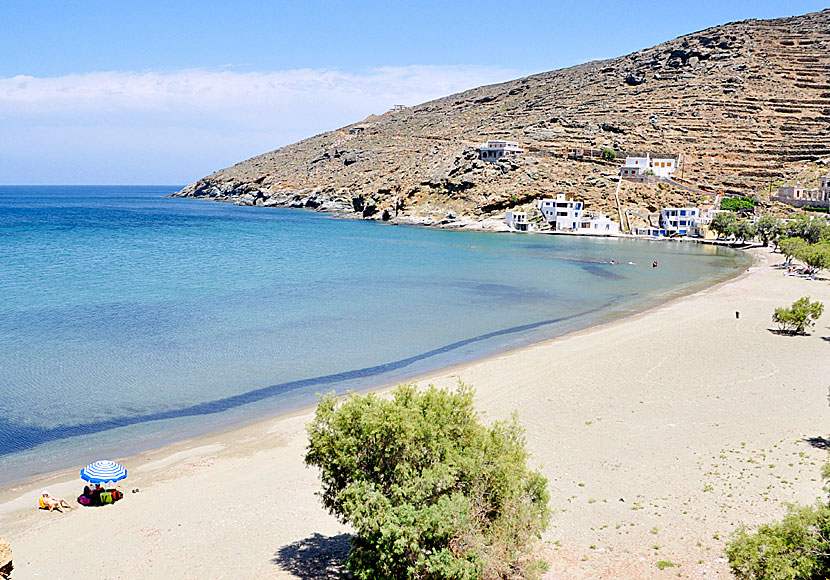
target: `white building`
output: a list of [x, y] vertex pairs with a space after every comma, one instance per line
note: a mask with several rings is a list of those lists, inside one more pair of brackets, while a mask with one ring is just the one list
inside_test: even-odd
[[668, 235], [665, 229], [649, 227], [647, 228], [637, 228], [633, 231], [635, 236], [660, 237]]
[[505, 224], [512, 229], [519, 231], [529, 231], [533, 228], [533, 224], [527, 221], [526, 212], [518, 211], [507, 211], [505, 214]]
[[779, 201], [797, 207], [811, 206], [818, 207], [830, 207], [830, 176], [824, 176], [820, 178], [819, 189], [809, 189], [805, 188], [800, 184], [793, 186], [779, 187], [778, 194], [770, 197], [774, 201]]
[[537, 206], [554, 231], [601, 235], [615, 235], [619, 233], [619, 225], [599, 212], [584, 212], [583, 203], [566, 199], [565, 194], [557, 194], [556, 199], [543, 199], [537, 201]]
[[585, 216], [579, 221], [578, 226], [577, 233], [583, 234], [604, 235], [617, 235], [619, 232], [619, 224], [618, 224], [600, 212], [586, 212]]
[[478, 148], [480, 159], [487, 161], [496, 161], [503, 157], [513, 157], [525, 152], [519, 145], [518, 142], [508, 141], [489, 140]]
[[700, 225], [700, 209], [693, 207], [666, 207], [661, 209], [660, 218], [660, 227], [666, 230], [668, 235], [676, 234], [687, 235], [693, 227]]
[[659, 177], [669, 178], [676, 170], [680, 159], [680, 155], [659, 155], [652, 157], [647, 153], [645, 157], [639, 156], [627, 156], [625, 164], [620, 170], [620, 176], [627, 179], [638, 180], [643, 179], [648, 171]]
[[575, 231], [582, 216], [583, 208], [583, 203], [571, 200], [567, 200], [565, 194], [560, 193], [553, 199], [543, 199], [537, 201], [537, 207], [542, 213], [544, 217], [551, 225], [554, 231]]

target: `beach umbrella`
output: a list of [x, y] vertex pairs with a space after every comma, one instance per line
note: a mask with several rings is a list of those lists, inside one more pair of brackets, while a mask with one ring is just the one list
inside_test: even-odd
[[90, 483], [98, 483], [117, 482], [127, 477], [127, 470], [123, 466], [116, 462], [108, 460], [99, 460], [81, 469], [80, 474], [82, 479]]

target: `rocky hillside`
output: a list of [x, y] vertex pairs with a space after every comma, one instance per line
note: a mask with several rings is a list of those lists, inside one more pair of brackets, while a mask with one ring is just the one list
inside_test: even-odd
[[[806, 167], [830, 159], [830, 9], [802, 16], [775, 20], [747, 20], [704, 30], [619, 58], [596, 62], [475, 89], [365, 120], [259, 156], [204, 178], [175, 194], [248, 205], [306, 207], [369, 218], [453, 226], [485, 226], [501, 219], [505, 210], [562, 191], [585, 201], [588, 209], [601, 209], [616, 217], [614, 193], [619, 162], [604, 162], [590, 154], [607, 146], [622, 154], [641, 151], [681, 153], [684, 161], [675, 177], [689, 186], [727, 194], [768, 194], [770, 185], [803, 173]], [[664, 204], [683, 202], [706, 203], [707, 196], [664, 185], [625, 185], [620, 192], [624, 208], [647, 213]], [[516, 139], [528, 150], [520, 159], [488, 163], [478, 160], [475, 147], [491, 138]], [[583, 148], [584, 158], [567, 155]]]

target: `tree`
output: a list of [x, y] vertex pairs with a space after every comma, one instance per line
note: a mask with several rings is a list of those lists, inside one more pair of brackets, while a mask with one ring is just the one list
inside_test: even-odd
[[756, 231], [762, 242], [766, 246], [779, 235], [781, 227], [780, 220], [772, 215], [765, 215], [760, 218], [756, 224]]
[[811, 302], [809, 297], [802, 297], [795, 301], [790, 308], [782, 307], [776, 308], [772, 317], [773, 322], [777, 323], [780, 330], [796, 334], [803, 334], [807, 328], [813, 326], [818, 318], [823, 314], [824, 306], [820, 301]]
[[819, 272], [824, 269], [830, 268], [830, 242], [822, 242], [815, 244], [804, 247], [797, 257], [810, 267], [814, 274]]
[[321, 398], [313, 421], [307, 426], [309, 438], [305, 462], [320, 468], [322, 484], [321, 501], [328, 510], [357, 531], [346, 563], [358, 579], [457, 579], [533, 577], [541, 567], [527, 555], [532, 542], [546, 527], [549, 519], [547, 481], [541, 474], [528, 468], [524, 433], [515, 416], [488, 428], [480, 423], [473, 405], [473, 388], [460, 383], [455, 392], [431, 386], [421, 392], [413, 385], [399, 385], [389, 398], [370, 395], [351, 395], [340, 400], [332, 394]]
[[736, 239], [743, 241], [754, 238], [756, 234], [756, 229], [754, 224], [748, 220], [741, 220], [734, 223], [731, 229], [731, 233], [735, 235]]
[[732, 229], [736, 220], [735, 214], [731, 212], [722, 212], [714, 215], [710, 227], [714, 231], [721, 237], [732, 233]]
[[830, 226], [822, 216], [818, 218], [811, 216], [800, 215], [787, 223], [784, 229], [785, 233], [788, 237], [800, 237], [810, 244], [814, 244], [824, 240], [830, 240]]
[[612, 161], [616, 159], [617, 155], [614, 149], [608, 147], [602, 148], [601, 157], [603, 160]]
[[793, 257], [798, 258], [803, 254], [803, 250], [807, 247], [807, 243], [804, 239], [797, 237], [786, 237], [779, 240], [778, 245], [780, 250], [785, 257], [787, 262], [791, 261]]

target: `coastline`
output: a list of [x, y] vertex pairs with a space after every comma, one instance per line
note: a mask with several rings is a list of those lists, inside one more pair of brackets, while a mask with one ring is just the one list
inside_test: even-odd
[[[474, 364], [481, 363], [530, 348], [595, 330], [646, 314], [661, 307], [738, 279], [746, 274], [746, 270], [722, 275], [719, 280], [672, 291], [656, 298], [644, 308], [628, 313], [611, 315], [609, 319], [589, 322], [587, 326], [542, 339], [527, 338], [518, 346], [508, 348], [423, 371], [403, 373], [404, 378], [393, 383], [384, 383], [383, 379], [367, 380], [365, 385], [354, 390], [359, 393], [390, 391], [398, 382], [413, 382], [422, 383], [433, 377], [450, 373]], [[313, 413], [316, 403], [310, 402], [266, 414], [254, 414], [233, 420], [219, 421], [218, 426], [202, 429], [191, 426], [183, 429], [176, 435], [171, 434], [149, 447], [142, 445], [134, 446], [123, 453], [110, 449], [110, 457], [122, 461], [141, 456], [163, 454], [172, 448], [238, 430], [264, 422], [305, 413]], [[73, 477], [77, 470], [73, 463], [73, 467], [59, 468], [6, 481], [0, 481], [0, 506], [10, 499], [16, 490], [30, 486], [41, 487], [64, 477]], [[633, 240], [638, 238], [622, 236], [597, 236], [573, 234], [579, 237], [590, 237], [610, 239]], [[512, 328], [494, 333], [511, 333]], [[748, 266], [753, 265], [757, 258], [752, 258]], [[674, 242], [692, 241], [688, 240], [667, 240]], [[481, 233], [504, 233], [500, 232], [487, 232], [483, 229]], [[554, 234], [558, 232], [530, 232]], [[412, 227], [430, 227], [407, 224]]]
[[[416, 382], [451, 386], [460, 379], [477, 387], [477, 404], [487, 420], [500, 419], [516, 408], [526, 428], [530, 450], [550, 480], [554, 517], [543, 549], [552, 566], [546, 578], [583, 578], [635, 568], [637, 578], [657, 573], [654, 562], [664, 556], [692, 569], [703, 566], [717, 576], [725, 571], [719, 547], [736, 518], [738, 500], [725, 500], [730, 483], [723, 473], [744, 473], [711, 465], [720, 447], [728, 457], [759, 447], [745, 432], [756, 425], [732, 425], [732, 437], [710, 439], [719, 428], [691, 429], [687, 422], [703, 424], [721, 415], [724, 424], [751, 408], [741, 398], [718, 387], [779, 379], [786, 390], [810, 387], [810, 396], [794, 397], [804, 408], [786, 418], [811, 415], [801, 434], [815, 437], [828, 416], [820, 369], [808, 369], [807, 381], [800, 371], [807, 356], [826, 351], [823, 319], [811, 337], [780, 337], [767, 332], [771, 309], [808, 292], [825, 301], [830, 293], [826, 283], [789, 279], [768, 267], [767, 250], [752, 252], [759, 260], [738, 276], [624, 318], [420, 377]], [[62, 516], [33, 509], [41, 487], [72, 500], [80, 488], [75, 469], [51, 474], [5, 489], [0, 496], [0, 527], [15, 551], [16, 578], [98, 576], [104, 560], [127, 579], [131, 568], [149, 560], [153, 577], [214, 578], [219, 567], [238, 577], [292, 578], [286, 547], [303, 548], [315, 537], [328, 547], [348, 529], [326, 514], [314, 496], [318, 474], [303, 467], [304, 429], [314, 407], [182, 441], [124, 459], [131, 475], [123, 484], [126, 500], [104, 510], [75, 510]], [[678, 384], [695, 388], [692, 400], [676, 400], [675, 386], [662, 384], [660, 377], [672, 357], [710, 363], [725, 349], [716, 336], [706, 345], [708, 333], [748, 324], [754, 333], [734, 365], [695, 371], [693, 385], [685, 378]], [[783, 512], [781, 501], [810, 501], [820, 494], [817, 465], [825, 452], [792, 440], [792, 433], [785, 442], [801, 451], [797, 476], [789, 475], [776, 496], [742, 511], [752, 524]], [[121, 553], [92, 562], [81, 554], [71, 555], [72, 573], [36, 556], [40, 549], [81, 536], [104, 532]], [[769, 343], [788, 348], [795, 341], [812, 346], [805, 352], [776, 361], [763, 373]], [[678, 319], [704, 321], [713, 309], [727, 312], [706, 329], [693, 325], [681, 333], [671, 327]], [[762, 452], [791, 472], [772, 448], [786, 445], [773, 428], [775, 438]], [[233, 491], [241, 489], [259, 498], [255, 506], [233, 500]], [[689, 440], [671, 432], [702, 437], [707, 448], [690, 452]], [[697, 346], [705, 352], [685, 354], [667, 336]], [[695, 475], [708, 473], [714, 489], [708, 493]], [[736, 506], [711, 510], [708, 502], [735, 502]], [[186, 546], [170, 545], [179, 532], [185, 532]], [[189, 499], [180, 503], [174, 500], [184, 489]], [[658, 433], [666, 447], [652, 445]], [[563, 398], [550, 408], [553, 393]], [[708, 377], [716, 370], [723, 378]]]

